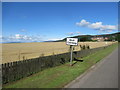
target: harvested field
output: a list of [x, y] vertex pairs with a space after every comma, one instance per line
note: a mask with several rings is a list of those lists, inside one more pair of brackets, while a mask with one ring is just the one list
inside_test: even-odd
[[[45, 56], [56, 54], [64, 53], [69, 51], [69, 46], [65, 44], [67, 43], [65, 42], [38, 42], [40, 43], [36, 42], [34, 43], [14, 43], [2, 44], [2, 63], [13, 62], [13, 61], [17, 61], [25, 59], [36, 58], [36, 57]], [[89, 48], [94, 48], [101, 47], [106, 45], [106, 42], [79, 42], [79, 43], [78, 46], [75, 46], [75, 51], [76, 51], [80, 50], [80, 46], [79, 45], [88, 45], [91, 47]], [[113, 43], [116, 43], [114, 42], [107, 42], [107, 45], [109, 45]]]

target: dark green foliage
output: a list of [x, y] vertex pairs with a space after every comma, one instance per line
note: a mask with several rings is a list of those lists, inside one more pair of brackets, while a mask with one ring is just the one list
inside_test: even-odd
[[120, 42], [120, 34], [118, 34], [115, 39], [116, 41]]
[[82, 50], [82, 45], [80, 45], [80, 49]]
[[81, 45], [80, 44], [80, 49], [83, 50], [83, 46]]
[[116, 37], [114, 36], [110, 36], [107, 38], [110, 38], [104, 41], [114, 41]]
[[88, 45], [80, 45], [81, 50], [90, 49], [90, 46]]
[[104, 41], [116, 41], [120, 42], [120, 32], [117, 33], [108, 35], [107, 37], [110, 39]]
[[82, 50], [86, 49], [86, 47], [84, 44], [82, 48], [84, 49]]
[[83, 36], [85, 37], [81, 37], [79, 41], [83, 41], [81, 42], [87, 41], [91, 41], [91, 38], [87, 36]]
[[[94, 37], [99, 36], [97, 37], [101, 36], [99, 37], [105, 37], [103, 38], [108, 37], [109, 39], [105, 41], [112, 41], [114, 38], [116, 41], [120, 41], [120, 32], [116, 33], [110, 34], [96, 35], [81, 35], [70, 37], [71, 38], [78, 38], [78, 42], [82, 41], [82, 42], [86, 41], [90, 41], [94, 42], [98, 40], [93, 40], [90, 38]], [[62, 40], [54, 41], [57, 42], [65, 42], [66, 40], [66, 38], [65, 38]], [[112, 38], [112, 36], [113, 36], [113, 37]]]
[[88, 49], [90, 49], [90, 46], [88, 45], [85, 47]]

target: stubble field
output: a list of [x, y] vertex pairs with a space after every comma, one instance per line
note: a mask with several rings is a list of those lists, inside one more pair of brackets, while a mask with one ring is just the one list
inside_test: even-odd
[[[2, 44], [2, 63], [13, 62], [13, 61], [17, 61], [25, 59], [36, 58], [36, 57], [45, 56], [56, 54], [64, 53], [69, 51], [69, 45], [66, 45], [66, 42], [38, 42], [40, 43], [36, 42], [34, 43], [12, 43]], [[104, 42], [79, 42], [78, 46], [77, 47], [76, 45], [74, 50], [76, 51], [81, 50], [80, 47], [80, 45], [89, 45], [91, 49], [92, 48], [95, 48], [105, 46], [105, 45], [109, 45], [113, 43], [116, 43], [114, 42], [107, 42], [108, 43]]]

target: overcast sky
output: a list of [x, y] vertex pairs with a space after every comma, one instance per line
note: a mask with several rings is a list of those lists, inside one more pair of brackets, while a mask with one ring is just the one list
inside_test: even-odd
[[28, 2], [13, 2], [9, 3], [5, 2], [2, 5], [3, 25], [3, 42], [13, 42], [20, 41], [27, 42], [38, 41], [57, 40], [62, 39], [66, 37], [80, 35], [88, 34], [93, 35], [99, 34], [114, 33], [118, 31], [117, 27], [118, 21], [118, 3], [116, 2], [73, 2], [55, 2]]

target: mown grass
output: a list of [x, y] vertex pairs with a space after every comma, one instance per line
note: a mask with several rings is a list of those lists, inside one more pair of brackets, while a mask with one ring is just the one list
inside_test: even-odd
[[113, 44], [115, 45], [111, 45], [111, 46], [97, 52], [81, 59], [85, 60], [82, 62], [78, 62], [72, 66], [69, 65], [69, 63], [67, 63], [63, 65], [48, 69], [45, 70], [31, 76], [27, 77], [15, 82], [4, 85], [3, 84], [3, 88], [61, 88], [63, 87], [71, 81], [73, 80], [84, 72], [90, 67], [94, 64], [101, 60], [106, 56], [112, 52], [117, 46], [117, 44]]

